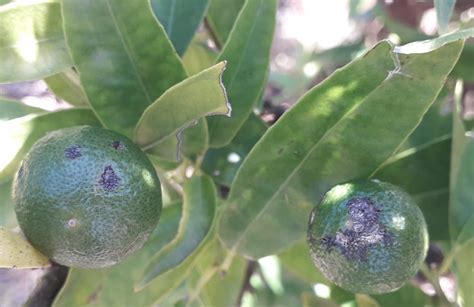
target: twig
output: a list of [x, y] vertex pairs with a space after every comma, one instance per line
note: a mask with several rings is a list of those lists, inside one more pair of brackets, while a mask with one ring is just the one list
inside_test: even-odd
[[210, 25], [207, 16], [204, 20], [204, 25], [206, 29], [214, 43], [217, 49], [220, 50], [222, 49], [222, 46], [216, 34]]
[[423, 264], [420, 270], [425, 276], [432, 285], [434, 287], [436, 295], [436, 306], [443, 307], [454, 307], [458, 306], [456, 304], [449, 301], [445, 295], [444, 292], [441, 287], [439, 281], [439, 276], [438, 272], [437, 272], [430, 270], [426, 264]]
[[248, 291], [253, 291], [253, 288], [250, 282], [251, 277], [258, 267], [258, 262], [252, 260], [248, 260], [245, 274], [243, 284], [241, 288], [235, 305], [236, 307], [240, 307], [242, 305], [242, 301], [244, 294]]

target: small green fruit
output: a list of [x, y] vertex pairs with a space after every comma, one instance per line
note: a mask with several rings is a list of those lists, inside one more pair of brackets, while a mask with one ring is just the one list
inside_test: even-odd
[[327, 192], [320, 204], [315, 207], [310, 216], [307, 239], [314, 264], [327, 278], [342, 288], [355, 293], [363, 293], [376, 294], [394, 291], [402, 286], [407, 280], [415, 275], [425, 258], [428, 246], [427, 226], [422, 213], [411, 197], [394, 185], [374, 180], [364, 180], [337, 185]]
[[25, 157], [13, 183], [13, 196], [17, 218], [22, 230], [34, 247], [56, 262], [68, 266], [82, 268], [99, 268], [116, 264], [141, 247], [155, 227], [159, 219], [162, 206], [160, 184], [153, 166], [146, 156], [132, 141], [117, 133], [101, 128], [86, 126], [80, 126], [53, 131], [36, 142]]

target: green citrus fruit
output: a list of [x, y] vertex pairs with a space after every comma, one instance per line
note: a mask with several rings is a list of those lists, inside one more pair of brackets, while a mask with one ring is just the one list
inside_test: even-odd
[[20, 227], [33, 246], [59, 264], [82, 268], [99, 268], [116, 264], [141, 247], [158, 222], [162, 208], [160, 184], [153, 166], [145, 155], [135, 144], [125, 137], [112, 131], [87, 125], [57, 130], [48, 134], [36, 142], [29, 151], [15, 177], [13, 187], [13, 196], [16, 214]]
[[320, 204], [315, 207], [310, 216], [308, 232], [308, 242], [313, 262], [328, 279], [343, 288], [352, 292], [375, 294], [393, 291], [399, 288], [410, 278], [414, 276], [423, 262], [426, 255], [428, 244], [427, 226], [422, 213], [411, 197], [406, 193], [394, 185], [374, 180], [364, 180], [337, 185], [327, 192]]

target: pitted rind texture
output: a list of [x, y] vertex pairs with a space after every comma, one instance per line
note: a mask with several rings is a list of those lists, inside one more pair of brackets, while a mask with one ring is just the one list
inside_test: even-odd
[[308, 232], [308, 241], [313, 262], [327, 278], [343, 288], [356, 293], [378, 294], [393, 291], [401, 287], [407, 280], [415, 275], [424, 260], [428, 245], [428, 240], [425, 220], [420, 210], [410, 196], [393, 185], [375, 180], [365, 180], [339, 185], [327, 192], [322, 202], [314, 208], [311, 214]]
[[18, 222], [26, 236], [35, 247], [56, 262], [67, 266], [83, 268], [99, 268], [116, 264], [141, 247], [158, 222], [162, 208], [160, 184], [153, 166], [144, 153], [131, 141], [125, 137], [112, 131], [96, 127], [80, 126], [51, 132], [35, 143], [25, 158], [14, 182], [13, 195]]

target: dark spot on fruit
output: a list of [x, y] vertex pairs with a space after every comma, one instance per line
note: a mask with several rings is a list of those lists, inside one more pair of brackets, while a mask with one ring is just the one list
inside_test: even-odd
[[116, 141], [112, 142], [112, 147], [117, 150], [121, 150], [125, 148], [125, 145], [120, 141]]
[[360, 261], [367, 260], [368, 252], [370, 249], [380, 244], [387, 246], [393, 243], [393, 235], [387, 231], [385, 226], [380, 223], [380, 214], [381, 210], [368, 198], [352, 198], [347, 204], [349, 217], [344, 228], [338, 230], [335, 235], [329, 235], [321, 238], [321, 244], [329, 251], [337, 248], [347, 259]]
[[109, 192], [114, 190], [118, 187], [120, 180], [120, 178], [116, 175], [114, 170], [113, 170], [112, 166], [108, 165], [110, 166], [106, 166], [101, 176], [99, 183], [105, 190]]
[[65, 149], [64, 153], [66, 158], [72, 160], [82, 156], [80, 149], [81, 147], [77, 145], [73, 145]]

